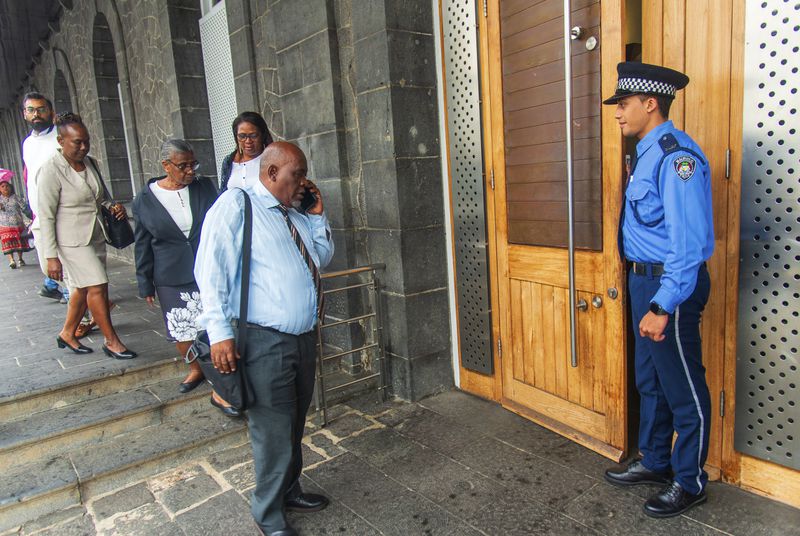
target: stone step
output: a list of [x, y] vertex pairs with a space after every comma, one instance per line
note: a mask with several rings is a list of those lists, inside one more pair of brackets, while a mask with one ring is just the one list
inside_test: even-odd
[[92, 497], [124, 486], [177, 466], [191, 460], [246, 442], [246, 426], [244, 420], [232, 420], [222, 415], [217, 409], [210, 407], [176, 419], [172, 419], [111, 438], [90, 448], [79, 448], [42, 461], [25, 464], [13, 464], [5, 469], [5, 475], [0, 481], [0, 532], [6, 531], [38, 517], [83, 502]]
[[210, 387], [207, 383], [186, 394], [179, 394], [177, 387], [180, 380], [171, 378], [132, 390], [97, 397], [66, 406], [51, 409], [0, 424], [0, 467], [9, 467], [13, 463], [20, 464], [48, 458], [56, 454], [82, 446], [86, 447], [101, 442], [106, 438], [162, 422], [170, 418], [180, 417], [209, 406]]
[[176, 357], [170, 357], [151, 362], [120, 362], [108, 358], [107, 367], [90, 375], [32, 390], [0, 398], [0, 423], [14, 420], [37, 413], [78, 403], [118, 392], [139, 388], [140, 386], [172, 378], [176, 378], [186, 374], [186, 366]]

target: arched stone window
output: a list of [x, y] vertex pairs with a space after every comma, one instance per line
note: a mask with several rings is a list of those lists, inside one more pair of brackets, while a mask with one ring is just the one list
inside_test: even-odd
[[114, 197], [119, 200], [129, 200], [132, 196], [131, 172], [125, 138], [123, 115], [120, 98], [117, 59], [113, 39], [106, 16], [99, 11], [95, 17], [92, 35], [94, 67], [102, 132], [93, 133], [97, 144], [103, 144], [108, 175], [104, 178]]
[[59, 69], [55, 70], [54, 81], [53, 100], [55, 111], [58, 113], [69, 111], [74, 111], [72, 100], [66, 78], [63, 72]]

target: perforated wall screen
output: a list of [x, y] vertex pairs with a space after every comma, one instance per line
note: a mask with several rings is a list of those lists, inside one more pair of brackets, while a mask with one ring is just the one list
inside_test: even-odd
[[800, 470], [800, 425], [798, 356], [800, 320], [800, 146], [797, 131], [800, 126], [798, 79], [800, 58], [800, 2], [781, 0], [748, 0], [746, 8], [744, 106], [738, 336], [735, 447], [739, 451]]
[[218, 175], [224, 157], [235, 149], [235, 143], [231, 130], [231, 124], [238, 114], [234, 83], [230, 43], [225, 3], [221, 1], [212, 7], [199, 21], [202, 47], [213, 139]]
[[476, 4], [474, 0], [442, 0], [442, 10], [446, 96], [454, 227], [456, 279], [460, 338], [461, 364], [466, 368], [484, 373], [493, 373], [487, 242], [486, 230], [479, 73], [478, 66], [478, 29], [476, 17]]

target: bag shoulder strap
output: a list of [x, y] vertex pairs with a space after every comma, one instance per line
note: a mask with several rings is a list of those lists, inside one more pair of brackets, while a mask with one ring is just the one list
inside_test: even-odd
[[[243, 189], [239, 188], [244, 196], [244, 220], [242, 254], [242, 269], [238, 331], [238, 351], [240, 356], [243, 357], [245, 353], [247, 344], [247, 317], [249, 297], [252, 242], [252, 204], [249, 196]], [[239, 366], [243, 368], [243, 359], [240, 359]]]
[[97, 177], [105, 197], [108, 202], [113, 202], [113, 199], [105, 183], [101, 173], [97, 165], [96, 161], [92, 157], [87, 155], [86, 158], [92, 166], [93, 170]]

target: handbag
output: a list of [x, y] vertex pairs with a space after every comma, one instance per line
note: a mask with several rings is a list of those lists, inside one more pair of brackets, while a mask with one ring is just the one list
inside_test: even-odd
[[[101, 216], [101, 223], [105, 229], [106, 243], [117, 249], [123, 249], [134, 243], [135, 239], [133, 230], [127, 217], [119, 221], [106, 206], [100, 204]], [[106, 199], [112, 199], [103, 179], [94, 161], [91, 157], [87, 157], [93, 168], [105, 193]]]
[[252, 404], [253, 398], [247, 382], [245, 368], [245, 356], [247, 344], [247, 316], [249, 296], [250, 268], [252, 237], [252, 209], [250, 197], [245, 191], [240, 188], [244, 196], [244, 220], [242, 254], [242, 270], [239, 315], [237, 329], [237, 350], [240, 357], [235, 371], [227, 374], [223, 374], [215, 368], [211, 359], [211, 347], [206, 330], [199, 331], [184, 359], [187, 364], [196, 360], [200, 366], [206, 379], [212, 386], [218, 395], [236, 409], [242, 411]]

